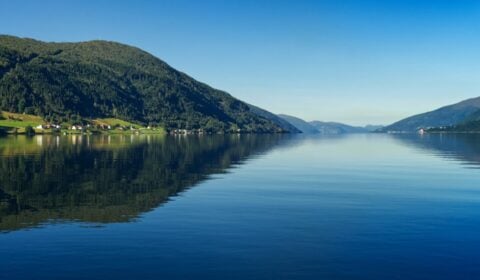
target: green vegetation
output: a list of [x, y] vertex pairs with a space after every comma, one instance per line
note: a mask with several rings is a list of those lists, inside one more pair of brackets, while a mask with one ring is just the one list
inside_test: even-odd
[[85, 124], [85, 120], [107, 120], [118, 119], [144, 126], [163, 127], [168, 130], [179, 129], [201, 129], [207, 132], [285, 132], [286, 130], [274, 120], [253, 112], [248, 104], [238, 100], [225, 92], [214, 89], [176, 70], [157, 58], [139, 49], [117, 43], [104, 41], [94, 41], [78, 43], [49, 43], [10, 36], [0, 36], [0, 109], [10, 112], [40, 116], [48, 123]]
[[35, 127], [46, 122], [40, 117], [28, 114], [20, 114], [2, 111], [0, 113], [0, 135], [5, 134], [27, 134], [32, 135], [36, 133]]
[[[164, 128], [160, 127], [146, 127], [133, 123], [119, 119], [111, 118], [96, 119], [92, 120], [82, 119], [81, 122], [87, 125], [75, 125], [77, 129], [72, 129], [73, 124], [69, 123], [56, 124], [61, 127], [55, 127], [38, 116], [27, 114], [21, 114], [1, 111], [0, 116], [0, 135], [7, 134], [26, 134], [26, 135], [59, 133], [70, 134], [79, 134], [83, 133], [92, 134], [96, 134], [100, 133], [105, 134], [165, 134], [166, 132]], [[42, 128], [37, 127], [42, 126]]]
[[431, 128], [426, 131], [429, 132], [440, 132], [461, 133], [480, 133], [480, 110], [479, 112], [472, 114], [467, 120], [456, 125], [440, 127]]
[[141, 128], [141, 126], [130, 122], [119, 119], [113, 118], [104, 118], [102, 119], [96, 119], [92, 120], [92, 123], [96, 125], [102, 126], [119, 127], [128, 127]]
[[25, 129], [25, 133], [27, 136], [31, 136], [35, 135], [35, 130], [30, 126], [26, 126]]
[[0, 111], [0, 127], [15, 128], [24, 128], [28, 126], [35, 127], [46, 122], [40, 117], [32, 115], [26, 114], [20, 114], [12, 113], [4, 111]]
[[[381, 129], [381, 131], [388, 132], [414, 132], [420, 129], [440, 130], [445, 129], [449, 130], [458, 125], [471, 121], [475, 116], [480, 114], [480, 97], [475, 98], [471, 98], [455, 104], [443, 107], [433, 111], [420, 114], [409, 117], [392, 124]], [[470, 128], [463, 128], [454, 128], [457, 129], [471, 129]]]

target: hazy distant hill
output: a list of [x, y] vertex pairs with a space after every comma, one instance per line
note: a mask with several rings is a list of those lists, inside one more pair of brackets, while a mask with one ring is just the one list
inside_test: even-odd
[[284, 119], [304, 133], [311, 134], [336, 134], [357, 133], [361, 133], [374, 131], [382, 126], [375, 126], [371, 125], [364, 127], [359, 127], [347, 125], [342, 123], [334, 122], [328, 122], [314, 121], [308, 122], [303, 120], [299, 118], [288, 115], [282, 114], [277, 115]]
[[247, 132], [280, 132], [285, 131], [283, 124], [271, 118], [266, 118], [267, 113], [254, 113], [249, 105], [222, 91], [214, 89], [174, 69], [159, 59], [137, 48], [113, 42], [103, 41], [94, 41], [75, 43], [50, 43], [10, 36], [0, 36], [0, 110], [38, 115], [50, 121], [78, 122], [86, 118], [112, 117], [143, 124], [155, 124], [171, 128], [183, 128], [190, 129], [201, 128], [212, 131], [227, 131], [240, 129]]
[[421, 128], [452, 126], [467, 121], [472, 115], [480, 110], [480, 97], [470, 99], [451, 105], [443, 107], [433, 111], [417, 115], [415, 115], [399, 121], [391, 125], [384, 127], [381, 131], [402, 132], [410, 132], [415, 131]]
[[250, 104], [248, 104], [252, 112], [260, 116], [272, 121], [278, 125], [283, 129], [290, 132], [291, 133], [299, 133], [303, 132], [289, 122], [279, 116], [260, 108]]
[[385, 126], [381, 125], [367, 125], [364, 127], [368, 132], [372, 132], [377, 131], [383, 128]]
[[283, 114], [279, 114], [278, 116], [288, 122], [299, 130], [303, 133], [309, 134], [318, 133], [318, 130], [313, 126], [309, 123], [299, 118], [288, 115]]
[[353, 133], [357, 133], [368, 132], [367, 128], [361, 127], [357, 127], [344, 124], [335, 122], [329, 122], [314, 121], [310, 122], [310, 124], [317, 129], [319, 133], [326, 134], [336, 134]]

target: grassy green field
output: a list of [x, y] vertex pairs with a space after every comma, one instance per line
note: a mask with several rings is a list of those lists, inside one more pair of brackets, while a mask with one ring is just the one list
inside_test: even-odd
[[98, 125], [111, 126], [112, 128], [116, 126], [127, 127], [141, 128], [143, 126], [119, 119], [113, 118], [102, 118], [100, 119], [96, 119], [92, 120], [92, 122], [94, 125]]
[[[166, 133], [164, 129], [160, 127], [150, 129], [137, 124], [126, 121], [120, 119], [112, 118], [102, 118], [100, 119], [95, 119], [91, 121], [93, 125], [111, 126], [112, 129], [107, 131], [107, 133], [112, 134], [130, 134], [134, 133], [149, 134], [162, 134]], [[115, 129], [115, 127], [121, 127], [128, 128], [125, 130]], [[130, 130], [129, 127], [132, 127], [136, 130]]]
[[32, 115], [24, 114], [19, 114], [2, 111], [1, 110], [0, 127], [15, 128], [24, 128], [28, 126], [34, 127], [45, 123], [43, 119], [40, 117]]
[[[63, 123], [61, 132], [68, 134], [94, 133], [113, 134], [166, 134], [165, 129], [159, 127], [150, 129], [134, 123], [114, 118], [102, 118], [98, 119], [88, 120], [85, 121], [93, 125], [93, 127], [89, 128], [85, 131], [66, 129], [71, 127], [71, 124], [67, 123]], [[29, 126], [34, 128], [42, 124], [48, 123], [38, 116], [26, 114], [19, 114], [2, 111], [0, 113], [0, 130], [6, 131], [6, 133], [19, 134], [25, 133], [25, 128]], [[39, 134], [46, 134], [53, 133], [53, 130], [49, 129], [35, 129], [35, 132]], [[105, 130], [96, 128], [95, 126], [100, 126], [111, 127], [111, 129]], [[132, 126], [133, 130], [130, 129]]]

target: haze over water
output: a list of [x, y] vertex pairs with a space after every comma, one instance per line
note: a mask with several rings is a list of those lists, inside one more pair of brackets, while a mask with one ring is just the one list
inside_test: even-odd
[[36, 136], [32, 138], [14, 137], [0, 138], [0, 279], [319, 279], [459, 279], [480, 279], [480, 135], [414, 135], [359, 134], [344, 136], [229, 135], [178, 137], [117, 136]]

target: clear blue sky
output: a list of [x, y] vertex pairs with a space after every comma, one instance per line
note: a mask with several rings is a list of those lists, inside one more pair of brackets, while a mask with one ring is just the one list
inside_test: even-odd
[[359, 0], [309, 1], [120, 1], [42, 1], [0, 0], [0, 33], [51, 41], [78, 41], [101, 39], [117, 41], [140, 47], [162, 59], [174, 67], [216, 88], [222, 89], [243, 100], [260, 106], [273, 112], [290, 114], [309, 120], [331, 120], [357, 124], [386, 124], [407, 116], [471, 97], [480, 96], [480, 1], [407, 1], [363, 1]]

